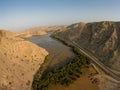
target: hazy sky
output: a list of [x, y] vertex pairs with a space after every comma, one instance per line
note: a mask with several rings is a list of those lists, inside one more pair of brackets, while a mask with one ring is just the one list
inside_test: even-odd
[[82, 22], [101, 21], [105, 20], [116, 21], [120, 21], [120, 0], [0, 0], [0, 29], [5, 29], [14, 31], [17, 30], [33, 27], [40, 26], [62, 25], [66, 25], [78, 22]]

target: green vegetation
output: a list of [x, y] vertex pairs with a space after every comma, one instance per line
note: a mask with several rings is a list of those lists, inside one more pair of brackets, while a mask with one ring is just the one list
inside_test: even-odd
[[80, 56], [79, 55], [81, 56], [81, 54], [77, 48], [73, 47], [72, 46], [72, 50], [76, 55]]
[[33, 88], [35, 84], [36, 87], [36, 81], [37, 83], [40, 79], [43, 73], [46, 69], [50, 60], [50, 55], [47, 55], [45, 58], [44, 62], [39, 69], [35, 75], [33, 81]]
[[59, 84], [66, 86], [67, 86], [73, 83], [76, 79], [80, 77], [81, 73], [82, 75], [81, 68], [82, 68], [89, 65], [90, 64], [90, 60], [86, 57], [80, 54], [77, 49], [73, 48], [74, 54], [75, 52], [78, 56], [74, 59], [72, 60], [63, 67], [57, 68], [52, 69], [51, 71], [45, 74], [44, 74], [45, 75], [41, 77], [40, 75], [44, 73], [43, 72], [44, 64], [43, 65], [42, 72], [40, 69], [35, 76], [32, 86], [33, 86], [33, 90], [48, 90], [51, 83], [52, 84], [56, 84], [54, 85]]
[[51, 38], [55, 39], [61, 42], [65, 45], [69, 46], [70, 47], [74, 47], [72, 45], [68, 43], [69, 41], [68, 42], [64, 40], [63, 40], [60, 38], [53, 35], [51, 35]]

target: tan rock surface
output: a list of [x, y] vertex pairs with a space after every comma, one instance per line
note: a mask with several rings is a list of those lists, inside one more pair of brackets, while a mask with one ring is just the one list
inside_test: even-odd
[[12, 33], [7, 31], [0, 30], [0, 86], [2, 89], [3, 90], [5, 89], [10, 90], [30, 90], [33, 78], [34, 75], [40, 66], [43, 62], [46, 55], [48, 55], [47, 51], [45, 49], [41, 48], [34, 44], [30, 42], [24, 40], [20, 38], [14, 37], [12, 37]]

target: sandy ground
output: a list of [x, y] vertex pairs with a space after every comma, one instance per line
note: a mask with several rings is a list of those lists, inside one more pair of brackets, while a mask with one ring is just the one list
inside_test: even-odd
[[95, 75], [94, 78], [97, 78], [99, 82], [98, 87], [99, 85], [100, 90], [120, 90], [120, 81], [117, 80], [108, 75], [99, 68], [98, 67], [94, 65], [98, 72], [99, 73]]
[[24, 40], [20, 38], [12, 37], [10, 32], [4, 31], [0, 31], [0, 90], [31, 90], [31, 86], [34, 75], [40, 66], [43, 62], [46, 55], [48, 55], [48, 52], [44, 49], [30, 42]]
[[[92, 64], [89, 69], [82, 69], [83, 73], [80, 78], [75, 81], [74, 83], [67, 87], [60, 85], [52, 85], [50, 86], [50, 90], [120, 90], [120, 82], [117, 81], [108, 75], [95, 65], [93, 64]], [[92, 66], [94, 65], [95, 67]]]
[[95, 74], [96, 72], [93, 68], [92, 66], [89, 68], [82, 69], [83, 74], [82, 74], [80, 78], [77, 79], [74, 83], [67, 87], [60, 85], [52, 85], [50, 88], [50, 90], [99, 90], [98, 83], [99, 82], [95, 82], [95, 78], [92, 78], [94, 77], [90, 74]]

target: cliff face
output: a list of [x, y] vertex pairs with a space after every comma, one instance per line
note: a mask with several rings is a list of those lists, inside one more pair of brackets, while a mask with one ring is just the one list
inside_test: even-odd
[[34, 75], [40, 66], [43, 62], [46, 55], [48, 55], [47, 51], [45, 49], [41, 48], [34, 44], [30, 42], [24, 40], [20, 38], [14, 37], [12, 33], [8, 31], [0, 30], [0, 88], [2, 88], [2, 90], [30, 90], [31, 88], [31, 86]]
[[115, 22], [103, 21], [105, 22], [101, 22], [85, 23], [87, 24], [83, 23], [80, 23], [74, 24], [70, 26], [67, 27], [67, 29], [62, 31], [62, 30], [59, 32], [54, 33], [53, 36], [54, 36], [65, 41], [73, 41], [77, 43], [86, 50], [90, 52], [98, 58], [102, 62], [106, 65], [113, 69], [120, 71], [120, 22]]

